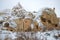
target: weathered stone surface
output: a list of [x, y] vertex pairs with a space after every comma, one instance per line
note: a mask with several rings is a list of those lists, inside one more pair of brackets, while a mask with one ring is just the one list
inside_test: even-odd
[[31, 26], [32, 20], [28, 18], [24, 19], [24, 30], [26, 30], [30, 28]]
[[58, 26], [59, 22], [59, 18], [58, 20], [56, 13], [55, 15], [55, 9], [47, 8], [46, 10], [45, 8], [42, 12], [42, 14], [40, 18], [41, 18], [41, 23], [42, 21], [43, 25], [45, 25], [47, 30], [51, 30], [49, 29], [53, 30], [55, 27], [53, 26]]
[[17, 25], [16, 29], [17, 33], [19, 31], [23, 31], [23, 19], [15, 19], [17, 20], [13, 20], [15, 21]]
[[38, 25], [37, 21], [34, 21], [33, 24], [34, 26], [33, 31], [38, 32], [36, 31], [41, 31], [43, 29], [39, 26]]
[[28, 18], [24, 19], [16, 19], [15, 21], [17, 25], [17, 31], [26, 31], [30, 30], [31, 26], [32, 20]]
[[2, 26], [5, 26], [1, 28], [1, 30], [5, 30], [13, 32], [17, 31], [16, 30], [16, 29], [10, 26], [8, 22], [7, 22]]

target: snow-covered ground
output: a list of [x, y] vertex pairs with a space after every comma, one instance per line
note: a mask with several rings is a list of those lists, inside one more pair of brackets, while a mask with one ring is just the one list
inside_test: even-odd
[[0, 39], [3, 40], [6, 38], [7, 38], [11, 40], [15, 40], [17, 37], [21, 37], [27, 39], [27, 38], [31, 38], [39, 40], [60, 40], [60, 37], [56, 38], [58, 37], [54, 37], [54, 36], [58, 36], [59, 33], [60, 35], [60, 30], [56, 31], [58, 30], [56, 30], [45, 32], [19, 32], [19, 33], [7, 31], [5, 29], [4, 31], [0, 31]]

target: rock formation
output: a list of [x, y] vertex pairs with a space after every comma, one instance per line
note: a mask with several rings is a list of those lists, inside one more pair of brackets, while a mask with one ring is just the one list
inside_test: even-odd
[[47, 30], [52, 30], [56, 27], [58, 27], [59, 21], [56, 14], [55, 13], [55, 8], [51, 9], [53, 8], [45, 8], [42, 12], [42, 14], [40, 18], [41, 18], [41, 22], [45, 25]]

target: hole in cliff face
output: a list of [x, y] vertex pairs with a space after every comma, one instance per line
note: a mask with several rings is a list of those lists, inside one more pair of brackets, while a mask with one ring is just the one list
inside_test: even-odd
[[9, 23], [5, 23], [4, 26], [5, 27], [9, 27]]
[[56, 25], [55, 23], [55, 27], [58, 27], [57, 23]]
[[46, 22], [46, 19], [42, 17], [41, 16], [41, 20], [44, 22]]
[[14, 30], [9, 30], [12, 31]]
[[50, 19], [49, 21], [48, 19], [48, 23], [51, 23]]
[[57, 36], [60, 37], [60, 34]]
[[38, 29], [38, 25], [36, 25], [37, 30]]
[[4, 22], [0, 21], [0, 25], [1, 24]]

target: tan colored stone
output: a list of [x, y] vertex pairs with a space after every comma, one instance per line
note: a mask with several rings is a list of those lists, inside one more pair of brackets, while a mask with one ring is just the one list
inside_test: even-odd
[[34, 26], [33, 31], [35, 32], [40, 31], [43, 29], [39, 26], [38, 25], [37, 21], [35, 21], [33, 22]]
[[17, 25], [16, 29], [17, 27], [17, 31], [27, 31], [31, 29], [31, 26], [32, 20], [28, 18], [24, 19], [16, 19], [15, 21]]
[[28, 18], [27, 18], [25, 19], [24, 20], [24, 30], [26, 30], [26, 31], [30, 29], [28, 28], [32, 28], [31, 27], [32, 20]]
[[40, 18], [41, 18], [41, 23], [42, 21], [43, 25], [45, 25], [47, 30], [52, 30], [56, 27], [53, 27], [59, 24], [59, 20], [56, 15], [54, 9], [52, 9], [48, 8], [47, 11], [48, 9], [48, 13], [46, 10], [42, 11], [42, 14]]
[[23, 31], [23, 19], [15, 19], [17, 20], [13, 20], [15, 21], [17, 25], [16, 30], [18, 32]]

